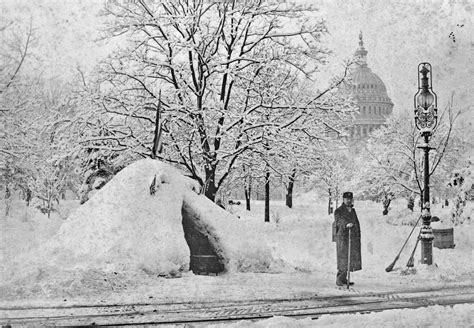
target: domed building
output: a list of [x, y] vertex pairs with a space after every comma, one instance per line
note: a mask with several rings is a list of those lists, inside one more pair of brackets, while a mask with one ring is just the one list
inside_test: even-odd
[[359, 113], [355, 113], [355, 119], [352, 127], [350, 127], [348, 132], [352, 140], [359, 140], [367, 137], [369, 133], [385, 124], [387, 116], [391, 114], [393, 110], [393, 104], [387, 93], [385, 85], [381, 78], [370, 69], [367, 64], [367, 52], [363, 45], [362, 31], [359, 36], [359, 47], [355, 53], [356, 64], [355, 68], [351, 71], [350, 75], [352, 82], [346, 89], [353, 97], [359, 108]]

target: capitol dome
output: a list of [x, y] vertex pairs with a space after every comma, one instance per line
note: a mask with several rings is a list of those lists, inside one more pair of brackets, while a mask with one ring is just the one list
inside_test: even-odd
[[350, 84], [346, 86], [346, 90], [352, 95], [358, 106], [359, 112], [355, 114], [355, 119], [352, 127], [350, 127], [348, 132], [352, 139], [361, 139], [367, 137], [369, 133], [385, 124], [387, 117], [393, 112], [393, 104], [387, 93], [386, 87], [381, 78], [368, 67], [366, 58], [367, 52], [363, 46], [362, 32], [359, 37], [359, 47], [355, 53], [356, 64], [350, 73]]
[[352, 79], [356, 86], [361, 87], [357, 90], [361, 91], [364, 89], [368, 90], [371, 89], [375, 89], [374, 92], [381, 93], [385, 92], [386, 95], [386, 89], [385, 85], [381, 79], [374, 73], [371, 70], [367, 65], [362, 66], [353, 73]]

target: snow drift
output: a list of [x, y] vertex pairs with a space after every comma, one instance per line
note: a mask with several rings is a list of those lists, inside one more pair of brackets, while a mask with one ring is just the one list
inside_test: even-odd
[[[89, 270], [109, 272], [116, 271], [132, 271], [141, 270], [147, 273], [163, 276], [175, 276], [190, 269], [191, 252], [185, 237], [183, 226], [183, 215], [193, 222], [193, 229], [199, 229], [199, 234], [204, 237], [225, 271], [243, 271], [266, 272], [277, 270], [278, 264], [272, 257], [268, 247], [261, 244], [259, 236], [253, 234], [242, 225], [238, 218], [217, 206], [203, 195], [198, 194], [198, 184], [193, 180], [186, 177], [173, 167], [153, 159], [143, 159], [132, 164], [121, 171], [89, 200], [70, 215], [50, 242], [37, 251], [37, 255], [28, 259], [36, 258], [40, 269], [46, 265], [51, 269], [88, 271]], [[149, 190], [154, 183], [156, 191], [153, 193]]]

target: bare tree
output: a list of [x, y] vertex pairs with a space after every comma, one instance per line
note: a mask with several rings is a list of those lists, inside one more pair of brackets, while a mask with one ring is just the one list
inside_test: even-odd
[[[292, 119], [276, 123], [269, 121], [262, 123], [260, 113], [275, 108], [278, 104], [269, 100], [273, 97], [261, 97], [265, 92], [272, 93], [284, 84], [273, 83], [267, 78], [275, 76], [275, 67], [283, 74], [289, 74], [288, 80], [297, 78], [309, 79], [317, 68], [324, 63], [327, 52], [321, 47], [320, 38], [327, 31], [324, 22], [315, 19], [312, 7], [274, 1], [162, 1], [158, 3], [141, 0], [139, 1], [108, 2], [104, 13], [111, 18], [107, 36], [125, 37], [133, 42], [130, 46], [116, 53], [103, 64], [100, 86], [103, 93], [95, 99], [109, 115], [113, 116], [119, 135], [130, 135], [122, 141], [129, 150], [140, 156], [150, 156], [152, 145], [153, 130], [158, 104], [162, 107], [163, 151], [157, 158], [181, 165], [201, 184], [207, 197], [214, 199], [217, 191], [237, 163], [240, 156], [262, 142], [262, 129], [273, 130], [292, 125]], [[266, 78], [267, 86], [255, 93], [256, 80], [260, 86]], [[300, 103], [301, 112], [310, 105]], [[157, 89], [163, 92], [160, 101]]]

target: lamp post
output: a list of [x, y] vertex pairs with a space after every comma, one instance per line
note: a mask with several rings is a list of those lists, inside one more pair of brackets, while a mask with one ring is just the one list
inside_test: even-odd
[[434, 131], [438, 123], [437, 108], [437, 97], [432, 88], [432, 72], [430, 63], [425, 62], [418, 65], [418, 91], [414, 97], [414, 107], [415, 123], [425, 143], [417, 147], [424, 150], [424, 167], [423, 171], [424, 179], [424, 186], [422, 198], [422, 217], [423, 221], [420, 233], [421, 249], [421, 264], [432, 265], [432, 253], [434, 236], [430, 225], [431, 221], [430, 204], [429, 179], [429, 151], [434, 148], [429, 147], [429, 140]]

